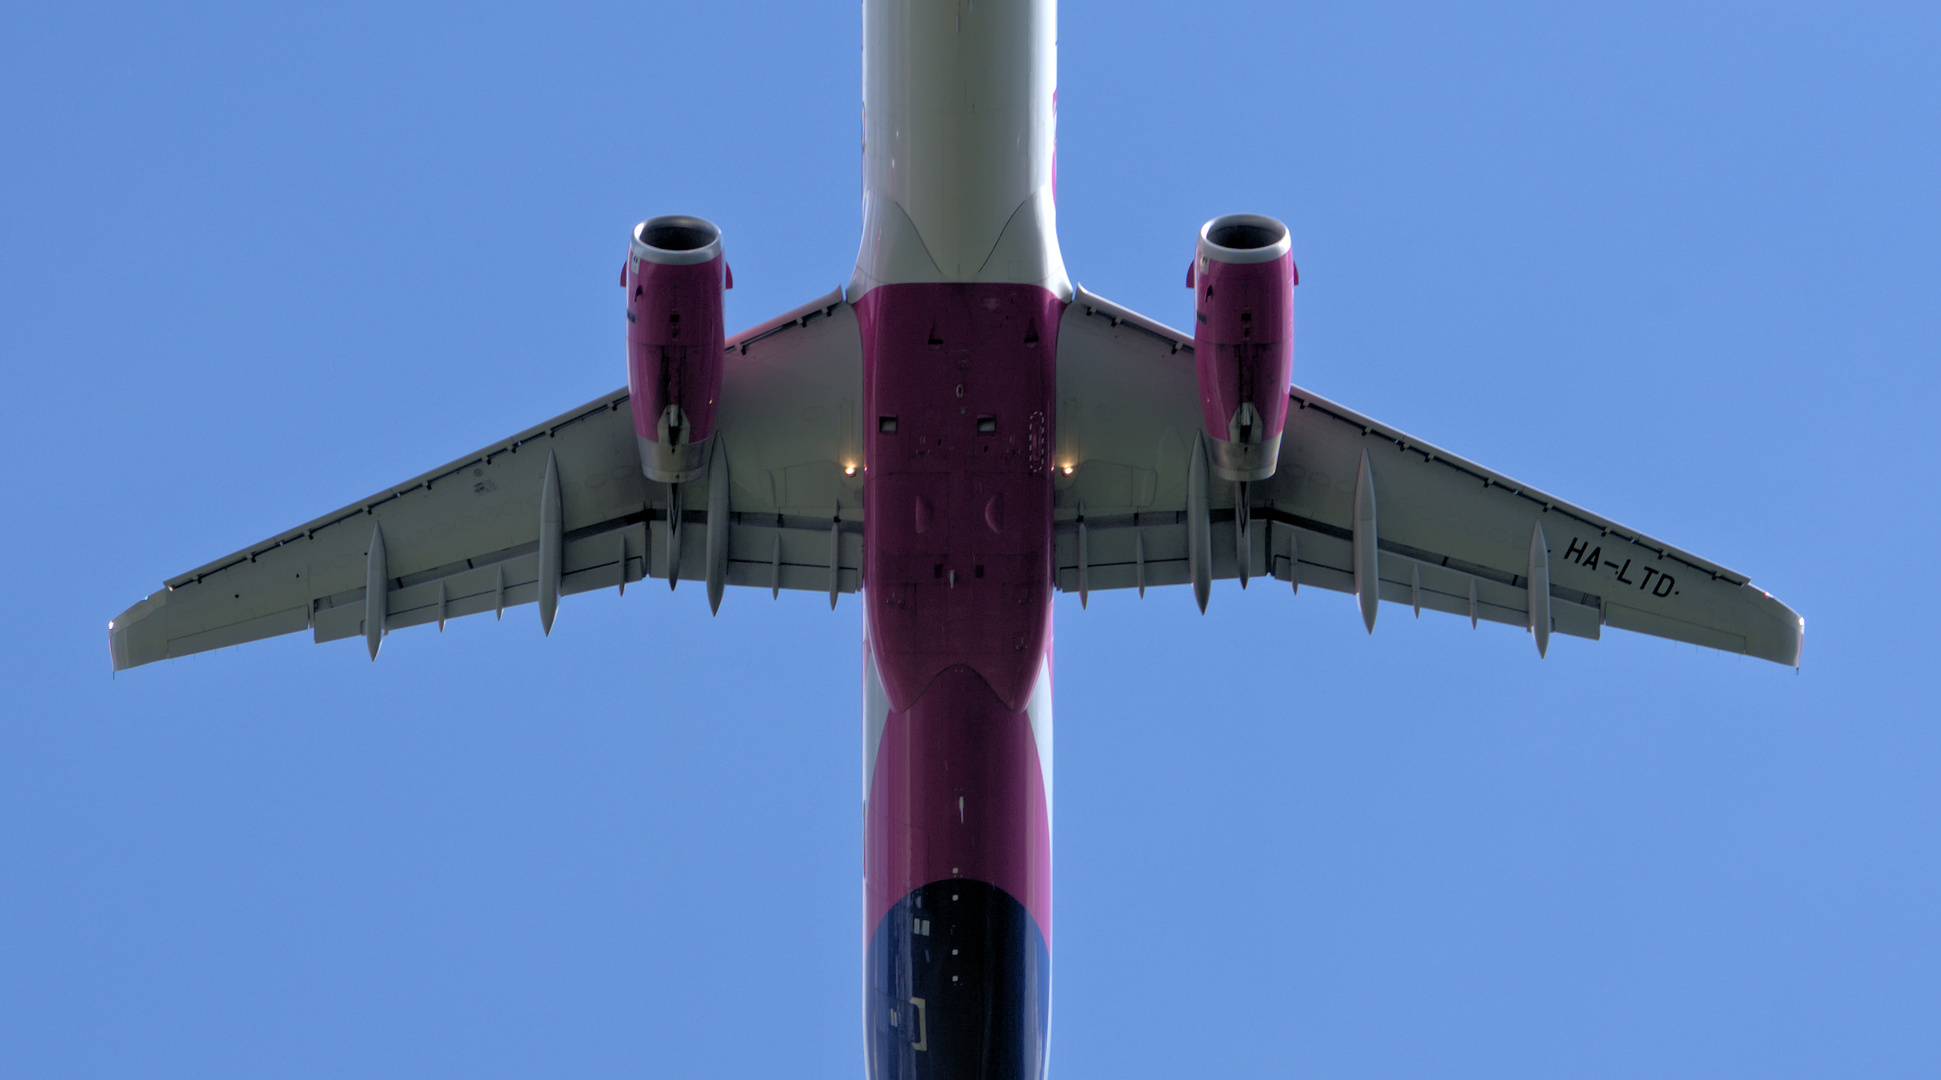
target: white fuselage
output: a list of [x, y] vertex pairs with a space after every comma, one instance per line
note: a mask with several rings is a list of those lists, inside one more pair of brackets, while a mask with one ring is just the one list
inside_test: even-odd
[[1055, 225], [1057, 89], [1055, 0], [868, 0], [863, 5], [863, 236], [849, 295], [851, 303], [878, 284], [912, 282], [999, 282], [1041, 285], [1066, 300], [1072, 293], [1058, 249]]

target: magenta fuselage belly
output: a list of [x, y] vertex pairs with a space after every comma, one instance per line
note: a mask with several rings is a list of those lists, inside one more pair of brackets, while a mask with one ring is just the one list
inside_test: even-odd
[[1055, 366], [1059, 319], [1072, 294], [1055, 238], [1056, 33], [1052, 0], [988, 0], [955, 6], [920, 0], [865, 0], [863, 10], [863, 237], [847, 297], [857, 313], [864, 361], [865, 491], [865, 1045], [872, 1080], [967, 1078], [1040, 1080], [1045, 1070], [1050, 988], [1052, 763], [1050, 671]]
[[879, 673], [894, 707], [908, 710], [942, 670], [961, 664], [972, 669], [1007, 708], [1021, 712], [1034, 685], [1048, 633], [1051, 580], [1052, 479], [1049, 459], [1057, 329], [1064, 303], [1045, 289], [1019, 284], [927, 283], [880, 286], [857, 302], [865, 358], [866, 472], [867, 602]]
[[1051, 444], [1057, 325], [1065, 303], [1047, 289], [1023, 284], [915, 283], [878, 286], [857, 302], [865, 358], [866, 444], [866, 600], [874, 674], [887, 701], [868, 779], [865, 843], [868, 1048], [872, 1077], [1039, 1077], [1049, 1022], [1050, 822], [1044, 767], [1028, 706], [1044, 675], [1050, 638], [1052, 509]]

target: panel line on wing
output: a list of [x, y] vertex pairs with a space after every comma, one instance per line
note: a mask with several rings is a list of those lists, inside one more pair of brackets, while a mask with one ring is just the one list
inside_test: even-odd
[[166, 588], [174, 589], [190, 583], [200, 583], [211, 575], [241, 564], [254, 562], [258, 557], [300, 540], [313, 540], [320, 531], [375, 512], [379, 508], [421, 489], [430, 491], [439, 481], [454, 477], [468, 469], [490, 464], [499, 456], [517, 453], [520, 448], [542, 439], [556, 438], [559, 432], [579, 423], [619, 408], [630, 399], [624, 388], [598, 400], [595, 404], [534, 427], [492, 447], [432, 470], [384, 492], [298, 527], [259, 548], [248, 549], [164, 581]]
[[1364, 438], [1377, 438], [1395, 445], [1399, 451], [1420, 455], [1425, 463], [1439, 464], [1471, 477], [1485, 488], [1500, 487], [1504, 492], [1532, 503], [1545, 512], [1553, 512], [1600, 531], [1600, 537], [1612, 537], [1635, 545], [1663, 559], [1668, 559], [1733, 585], [1750, 586], [1750, 578], [1673, 547], [1647, 541], [1641, 534], [1516, 481], [1382, 425], [1296, 386], [1289, 396], [1301, 409], [1313, 411], [1360, 430]]

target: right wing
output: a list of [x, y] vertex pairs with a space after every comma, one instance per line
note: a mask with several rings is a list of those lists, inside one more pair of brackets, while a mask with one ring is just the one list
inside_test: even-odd
[[1081, 290], [1059, 325], [1057, 586], [1067, 591], [1193, 583], [1202, 592], [1214, 578], [1262, 576], [1358, 594], [1371, 630], [1378, 599], [1529, 628], [1543, 648], [1551, 631], [1596, 639], [1605, 625], [1798, 666], [1804, 620], [1739, 574], [1546, 494], [1296, 387], [1274, 478], [1251, 485], [1242, 511], [1238, 485], [1209, 477], [1196, 447], [1201, 423], [1191, 338]]
[[861, 343], [853, 312], [837, 291], [729, 340], [711, 475], [683, 486], [677, 518], [666, 486], [643, 478], [625, 388], [430, 472], [174, 578], [109, 624], [114, 669], [308, 629], [317, 642], [363, 636], [374, 657], [384, 632], [539, 601], [547, 628], [558, 596], [653, 578], [705, 580], [716, 601], [724, 584], [811, 590], [835, 596], [861, 587]]

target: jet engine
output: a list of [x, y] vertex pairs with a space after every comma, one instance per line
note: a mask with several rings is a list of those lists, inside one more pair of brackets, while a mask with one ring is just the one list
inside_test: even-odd
[[627, 333], [630, 400], [643, 472], [652, 480], [678, 484], [701, 477], [707, 467], [721, 382], [725, 343], [724, 290], [733, 286], [718, 227], [700, 217], [661, 216], [640, 223], [633, 232], [622, 284], [627, 290]]
[[1286, 225], [1263, 215], [1237, 214], [1214, 218], [1200, 229], [1195, 260], [1187, 278], [1197, 297], [1194, 336], [1197, 375], [1211, 469], [1222, 479], [1243, 482], [1267, 479], [1275, 470], [1289, 399], [1293, 342], [1293, 287], [1299, 283]]

